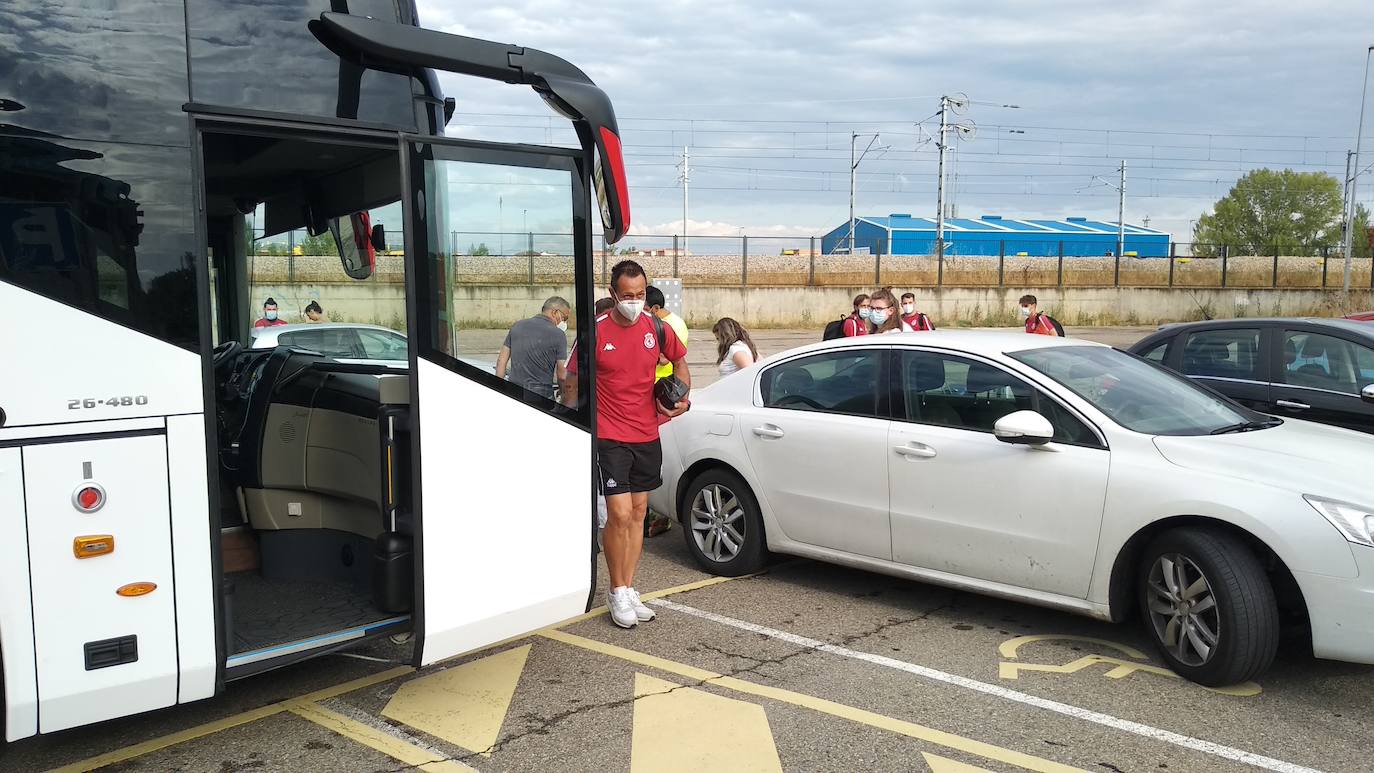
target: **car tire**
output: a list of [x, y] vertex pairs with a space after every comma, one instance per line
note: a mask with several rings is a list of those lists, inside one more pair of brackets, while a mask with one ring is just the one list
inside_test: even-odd
[[1242, 540], [1221, 531], [1184, 527], [1161, 534], [1148, 545], [1138, 565], [1137, 596], [1144, 625], [1168, 665], [1184, 678], [1214, 688], [1250, 680], [1267, 670], [1275, 656], [1279, 641], [1279, 610], [1269, 577], [1253, 552]]
[[687, 549], [701, 568], [712, 574], [735, 577], [758, 571], [765, 565], [768, 557], [761, 513], [756, 497], [739, 475], [729, 469], [715, 468], [706, 471], [694, 478], [688, 486], [683, 501], [683, 533]]

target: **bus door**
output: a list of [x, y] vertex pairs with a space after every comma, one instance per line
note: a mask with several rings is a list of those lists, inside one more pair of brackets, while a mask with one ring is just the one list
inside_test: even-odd
[[[411, 332], [412, 434], [417, 522], [417, 661], [427, 664], [550, 624], [585, 611], [595, 581], [593, 459], [590, 400], [570, 409], [561, 405], [557, 382], [575, 339], [586, 340], [592, 324], [590, 209], [585, 158], [578, 150], [467, 143], [428, 138], [412, 141], [404, 149], [405, 162], [409, 324]], [[503, 380], [494, 373], [504, 345], [513, 352]], [[554, 322], [569, 321], [566, 333]]]

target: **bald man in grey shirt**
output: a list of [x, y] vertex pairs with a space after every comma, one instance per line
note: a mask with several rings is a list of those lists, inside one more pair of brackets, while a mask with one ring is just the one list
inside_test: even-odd
[[554, 295], [545, 301], [538, 315], [516, 322], [509, 330], [499, 353], [495, 371], [498, 378], [507, 379], [529, 391], [550, 399], [554, 398], [554, 384], [564, 379], [568, 348], [566, 336], [567, 323], [571, 316], [571, 305], [563, 298]]

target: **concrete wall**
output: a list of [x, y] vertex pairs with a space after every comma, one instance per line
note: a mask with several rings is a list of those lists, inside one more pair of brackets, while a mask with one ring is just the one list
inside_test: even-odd
[[[1353, 291], [1347, 304], [1339, 291], [1288, 289], [1027, 288], [955, 288], [915, 290], [917, 305], [941, 326], [1015, 324], [1018, 299], [1026, 292], [1038, 296], [1040, 306], [1068, 326], [1113, 325], [1150, 325], [1166, 322], [1245, 316], [1337, 316], [1352, 311], [1374, 309], [1374, 294], [1367, 290]], [[853, 295], [872, 288], [754, 287], [690, 287], [685, 287], [683, 305], [691, 327], [708, 327], [722, 316], [732, 316], [752, 328], [820, 327], [850, 310]], [[404, 288], [398, 284], [365, 282], [357, 283], [279, 284], [254, 285], [252, 293], [256, 309], [269, 294], [278, 300], [288, 321], [298, 321], [299, 310], [312, 299], [320, 302], [331, 320], [376, 323], [399, 329], [405, 327]], [[498, 328], [535, 313], [548, 296], [559, 295], [574, 301], [575, 295], [571, 285], [460, 285], [454, 289], [455, 311], [461, 327]]]

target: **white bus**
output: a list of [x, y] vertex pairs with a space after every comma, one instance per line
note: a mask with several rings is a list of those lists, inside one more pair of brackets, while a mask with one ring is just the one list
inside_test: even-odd
[[[0, 8], [0, 383], [0, 656], [5, 739], [12, 740], [214, 696], [230, 681], [382, 636], [413, 637], [413, 664], [427, 664], [567, 618], [589, 608], [595, 582], [593, 411], [589, 400], [572, 410], [494, 376], [486, 366], [501, 338], [479, 322], [536, 314], [545, 295], [563, 295], [575, 308], [574, 336], [591, 334], [593, 194], [606, 241], [615, 242], [628, 228], [628, 197], [617, 126], [609, 100], [580, 70], [546, 52], [423, 30], [410, 0], [138, 0], [90, 5], [11, 0]], [[456, 104], [439, 91], [436, 69], [531, 87], [575, 128], [580, 149], [459, 141], [442, 136]], [[343, 363], [304, 347], [249, 348], [253, 327], [293, 320], [307, 298], [405, 331], [409, 369]], [[471, 249], [469, 233], [495, 230], [515, 210], [543, 242], [508, 259]], [[253, 241], [302, 231], [332, 246], [333, 257], [267, 256]], [[580, 396], [594, 394], [590, 363], [582, 362]], [[386, 237], [404, 240], [403, 257], [389, 257]], [[282, 309], [274, 320], [263, 315], [269, 293]]]

